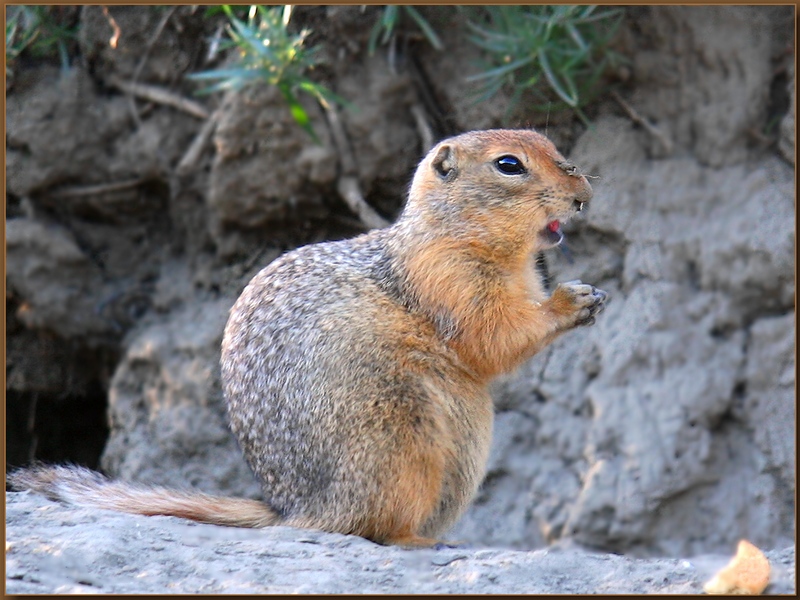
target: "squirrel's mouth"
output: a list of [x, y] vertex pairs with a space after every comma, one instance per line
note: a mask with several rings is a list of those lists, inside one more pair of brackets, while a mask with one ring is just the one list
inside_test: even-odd
[[561, 224], [559, 220], [552, 220], [541, 232], [541, 236], [549, 248], [559, 245], [564, 240], [564, 235], [561, 228]]
[[[564, 239], [564, 234], [561, 227], [562, 223], [557, 219], [556, 219], [549, 222], [540, 232], [540, 237], [543, 241], [546, 247], [555, 247], [562, 243]], [[583, 209], [584, 203], [576, 200], [573, 204], [573, 207], [576, 212], [581, 212]]]

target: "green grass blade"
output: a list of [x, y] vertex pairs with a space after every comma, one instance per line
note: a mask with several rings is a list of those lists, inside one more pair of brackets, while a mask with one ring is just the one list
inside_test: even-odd
[[66, 73], [69, 69], [70, 64], [68, 50], [66, 45], [63, 40], [59, 40], [57, 45], [61, 66], [62, 73]]
[[296, 97], [288, 85], [282, 83], [279, 88], [286, 101], [289, 106], [290, 111], [296, 123], [302, 127], [312, 138], [317, 144], [321, 143], [313, 129], [309, 116]]
[[496, 79], [496, 80], [488, 82], [486, 85], [479, 89], [476, 99], [476, 103], [483, 102], [493, 97], [502, 87], [505, 81], [501, 78]]
[[495, 77], [500, 77], [525, 65], [535, 60], [536, 55], [531, 55], [510, 63], [467, 77], [466, 80], [472, 82]]
[[297, 84], [299, 88], [317, 98], [321, 98], [330, 103], [338, 104], [345, 107], [354, 106], [344, 98], [336, 94], [322, 85], [307, 79], [304, 79]]
[[577, 18], [572, 22], [575, 24], [583, 24], [596, 22], [623, 15], [624, 11], [621, 9], [613, 8], [615, 9], [609, 9], [591, 16]]
[[562, 85], [551, 68], [546, 52], [541, 52], [538, 56], [540, 65], [544, 74], [552, 88], [560, 98], [570, 106], [574, 108], [577, 104], [578, 100], [577, 97], [571, 95]]
[[384, 7], [384, 12], [381, 20], [384, 36], [383, 34], [382, 43], [384, 44], [388, 42], [392, 35], [398, 19], [398, 7], [395, 5], [389, 5]]
[[430, 25], [414, 7], [409, 5], [404, 5], [406, 12], [412, 17], [428, 40], [435, 49], [441, 51], [444, 47], [441, 41]]
[[588, 47], [588, 45], [583, 38], [578, 30], [573, 24], [570, 23], [566, 25], [566, 29], [570, 36], [575, 42], [575, 43], [581, 50], [586, 51]]
[[371, 57], [373, 55], [377, 46], [378, 39], [381, 33], [382, 29], [382, 25], [380, 20], [377, 20], [373, 26], [370, 35], [368, 43], [368, 53]]
[[229, 69], [223, 69], [204, 71], [186, 75], [186, 78], [193, 80], [208, 80], [230, 78], [253, 78], [258, 76], [258, 73], [254, 69], [231, 68]]

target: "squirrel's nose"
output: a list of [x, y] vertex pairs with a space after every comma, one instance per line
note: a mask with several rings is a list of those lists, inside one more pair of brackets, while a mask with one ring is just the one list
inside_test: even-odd
[[575, 202], [582, 204], [590, 201], [593, 196], [593, 190], [585, 176], [581, 176], [579, 185], [575, 195]]

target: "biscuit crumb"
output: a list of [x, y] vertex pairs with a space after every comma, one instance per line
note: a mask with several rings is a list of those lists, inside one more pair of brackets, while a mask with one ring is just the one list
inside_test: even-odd
[[704, 591], [708, 594], [727, 594], [756, 595], [762, 593], [769, 583], [770, 573], [770, 564], [761, 550], [746, 540], [740, 540], [736, 554], [727, 566], [722, 569], [709, 581], [704, 586]]

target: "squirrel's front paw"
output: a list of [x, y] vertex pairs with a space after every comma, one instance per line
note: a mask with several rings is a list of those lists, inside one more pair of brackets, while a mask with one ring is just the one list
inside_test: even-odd
[[568, 319], [567, 328], [585, 325], [592, 325], [595, 321], [595, 316], [605, 308], [605, 302], [608, 297], [607, 293], [593, 286], [577, 281], [571, 281], [558, 284], [552, 298], [559, 311]]

